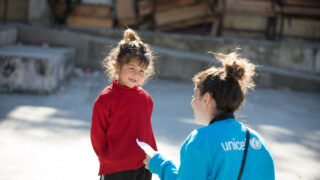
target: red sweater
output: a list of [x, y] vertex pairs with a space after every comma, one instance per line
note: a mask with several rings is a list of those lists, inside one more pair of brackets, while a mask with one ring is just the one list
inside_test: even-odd
[[139, 87], [130, 88], [119, 85], [115, 79], [112, 85], [105, 88], [95, 101], [93, 109], [91, 129], [91, 140], [93, 148], [99, 159], [100, 165], [99, 175], [104, 174], [109, 174], [121, 171], [137, 169], [143, 166], [143, 161], [145, 158], [145, 154], [136, 143], [136, 138], [147, 143], [156, 150], [157, 149], [151, 123], [151, 118], [153, 107], [153, 102], [151, 96], [145, 91]]

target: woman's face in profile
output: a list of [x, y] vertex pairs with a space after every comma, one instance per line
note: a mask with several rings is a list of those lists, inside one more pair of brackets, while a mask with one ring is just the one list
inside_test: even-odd
[[202, 101], [202, 98], [200, 94], [200, 90], [199, 89], [195, 87], [194, 91], [194, 95], [192, 97], [191, 105], [193, 109], [194, 113], [194, 117], [195, 121], [197, 124], [206, 125], [208, 124], [206, 117], [207, 113], [205, 110], [204, 105]]

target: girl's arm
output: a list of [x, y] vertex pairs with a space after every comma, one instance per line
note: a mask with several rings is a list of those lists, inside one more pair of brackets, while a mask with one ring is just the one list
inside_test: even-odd
[[103, 106], [96, 101], [93, 108], [92, 118], [91, 129], [90, 135], [93, 148], [98, 157], [99, 157], [101, 150], [106, 146], [106, 142], [107, 143], [105, 138], [107, 129], [107, 113], [108, 113], [103, 107]]

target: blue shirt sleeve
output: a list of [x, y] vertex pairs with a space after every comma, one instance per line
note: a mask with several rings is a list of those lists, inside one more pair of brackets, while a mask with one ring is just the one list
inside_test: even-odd
[[200, 151], [197, 147], [192, 144], [189, 144], [182, 149], [181, 160], [181, 165], [178, 171], [172, 161], [167, 160], [159, 153], [152, 157], [149, 163], [149, 170], [153, 173], [159, 176], [161, 180], [196, 180], [194, 179], [201, 180], [206, 180], [208, 175], [208, 169], [207, 158], [205, 158], [205, 154]]
[[201, 180], [207, 180], [209, 171], [208, 165], [208, 158], [206, 153], [201, 151], [196, 145], [193, 141], [193, 143], [185, 144], [187, 145], [183, 147], [181, 154], [181, 164], [179, 170], [179, 179], [184, 180], [196, 180], [194, 179]]
[[161, 180], [177, 180], [178, 178], [178, 173], [177, 169], [173, 163], [171, 162], [173, 161], [166, 160], [162, 155], [158, 153], [151, 158], [149, 164], [149, 170], [153, 173], [158, 175]]

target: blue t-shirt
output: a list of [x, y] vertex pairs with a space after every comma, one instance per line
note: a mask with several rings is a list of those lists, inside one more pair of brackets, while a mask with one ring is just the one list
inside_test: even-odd
[[[161, 180], [187, 180], [224, 179], [237, 179], [241, 166], [245, 145], [246, 129], [244, 125], [232, 118], [221, 121], [218, 121], [205, 127], [193, 131], [184, 142], [180, 152], [180, 166], [179, 171], [172, 162], [167, 160], [159, 153], [152, 157], [149, 163], [149, 168], [152, 173], [158, 174]], [[274, 180], [275, 178], [273, 160], [262, 138], [254, 131], [250, 129], [250, 138], [246, 162], [241, 179], [251, 180], [249, 179], [260, 180]]]

